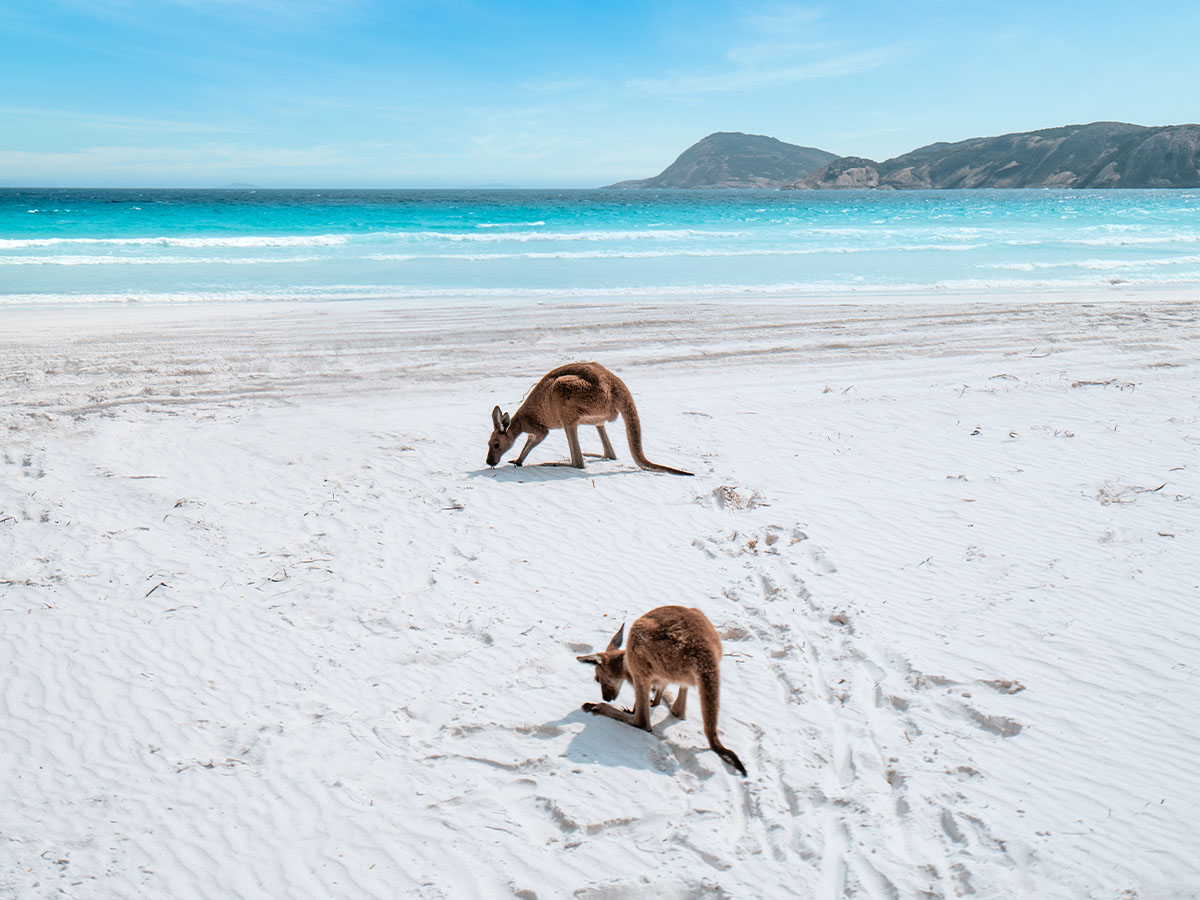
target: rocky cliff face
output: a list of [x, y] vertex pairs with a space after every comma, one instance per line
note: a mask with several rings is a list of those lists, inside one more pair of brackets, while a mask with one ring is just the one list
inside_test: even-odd
[[837, 159], [835, 154], [813, 148], [788, 144], [767, 136], [738, 133], [715, 133], [703, 139], [685, 151], [663, 172], [651, 178], [626, 181], [607, 186], [616, 189], [661, 188], [692, 189], [734, 188], [777, 188], [796, 181], [809, 172]]
[[811, 173], [797, 182], [784, 186], [790, 189], [863, 189], [879, 187], [879, 179], [878, 164], [871, 160], [859, 157], [842, 157]]
[[854, 187], [871, 187], [900, 189], [1041, 188], [1107, 188], [1200, 187], [1200, 125], [1184, 125], [1153, 128], [1122, 123], [1102, 122], [948, 143], [936, 143], [880, 163], [853, 157], [842, 158], [784, 187], [788, 189], [824, 189]]

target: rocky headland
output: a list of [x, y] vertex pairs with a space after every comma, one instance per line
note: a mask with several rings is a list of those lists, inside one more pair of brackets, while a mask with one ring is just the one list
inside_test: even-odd
[[1099, 122], [946, 143], [934, 143], [881, 162], [855, 156], [838, 157], [825, 151], [792, 145], [765, 136], [718, 132], [693, 145], [657, 177], [616, 183], [611, 188], [714, 188], [859, 189], [1096, 188], [1200, 188], [1200, 124], [1151, 127], [1115, 122]]

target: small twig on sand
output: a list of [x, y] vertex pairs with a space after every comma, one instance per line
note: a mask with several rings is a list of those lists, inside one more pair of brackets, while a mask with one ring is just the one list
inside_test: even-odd
[[1112, 386], [1117, 388], [1122, 391], [1131, 391], [1136, 389], [1137, 385], [1131, 382], [1120, 382], [1115, 378], [1105, 380], [1077, 380], [1071, 384], [1071, 388], [1078, 388], [1088, 386]]
[[1114, 487], [1107, 484], [1102, 486], [1099, 490], [1097, 497], [1101, 505], [1122, 504], [1134, 503], [1136, 496], [1127, 497], [1127, 495], [1135, 495], [1145, 493], [1152, 493], [1160, 491], [1168, 484], [1165, 482], [1154, 488], [1146, 488], [1137, 486], [1119, 487]]
[[148, 591], [146, 593], [143, 597], [147, 597], [159, 588], [170, 586], [163, 582], [159, 582]]

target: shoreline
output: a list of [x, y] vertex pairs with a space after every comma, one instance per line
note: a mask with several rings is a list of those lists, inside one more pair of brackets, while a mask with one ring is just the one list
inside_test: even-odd
[[208, 292], [186, 300], [175, 294], [73, 299], [68, 295], [56, 295], [54, 300], [37, 299], [42, 295], [0, 294], [0, 317], [12, 312], [61, 309], [229, 308], [290, 305], [300, 307], [334, 304], [373, 304], [391, 308], [419, 309], [468, 306], [489, 307], [656, 304], [676, 306], [700, 304], [769, 304], [806, 307], [861, 305], [880, 306], [913, 304], [968, 305], [1012, 304], [1037, 298], [1039, 303], [1086, 303], [1149, 300], [1176, 300], [1200, 296], [1200, 282], [1147, 284], [1125, 283], [1050, 288], [1039, 284], [1019, 288], [988, 286], [967, 290], [939, 285], [914, 285], [910, 287], [842, 288], [806, 292], [767, 286], [720, 287], [707, 291], [691, 287], [641, 289], [635, 294], [600, 288], [575, 291], [551, 289], [499, 291], [491, 295], [445, 289], [414, 295], [387, 296], [381, 293], [303, 297], [285, 292], [222, 297]]

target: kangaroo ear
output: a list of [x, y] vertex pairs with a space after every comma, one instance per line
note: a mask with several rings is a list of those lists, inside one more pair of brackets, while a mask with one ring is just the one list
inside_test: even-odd
[[616, 650], [620, 648], [623, 642], [625, 625], [624, 622], [619, 630], [610, 641], [607, 650]]
[[507, 423], [504, 421], [506, 417], [502, 413], [500, 408], [497, 404], [492, 411], [492, 419], [494, 426], [497, 430], [504, 431], [507, 427]]
[[595, 653], [583, 656], [577, 656], [578, 662], [599, 666], [603, 661], [603, 656], [599, 653]]
[[508, 413], [503, 413], [502, 416], [503, 430], [506, 431], [508, 430], [510, 423], [510, 417]]

